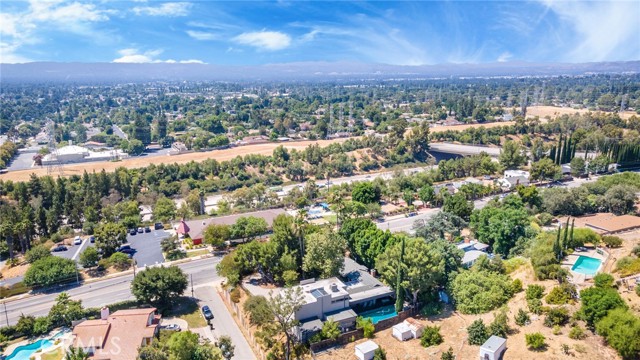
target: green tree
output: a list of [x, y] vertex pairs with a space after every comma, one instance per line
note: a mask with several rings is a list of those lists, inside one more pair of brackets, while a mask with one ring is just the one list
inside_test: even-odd
[[266, 233], [268, 228], [266, 221], [262, 218], [251, 216], [244, 216], [237, 219], [235, 223], [231, 228], [232, 236], [235, 238], [245, 239], [246, 241], [250, 241], [259, 236]]
[[447, 351], [443, 352], [441, 356], [441, 360], [455, 360], [455, 355], [454, 355], [452, 347], [449, 347], [449, 348]]
[[524, 309], [519, 309], [517, 314], [515, 317], [515, 323], [519, 326], [523, 326], [527, 325], [530, 321], [530, 317], [526, 310], [522, 310]]
[[583, 302], [578, 314], [591, 328], [601, 319], [606, 316], [608, 311], [617, 308], [627, 308], [626, 304], [622, 298], [621, 298], [616, 289], [608, 287], [598, 287], [594, 286], [583, 290], [580, 293], [580, 297]]
[[25, 255], [25, 259], [30, 263], [34, 263], [36, 261], [46, 257], [51, 256], [51, 254], [49, 250], [46, 246], [42, 245], [37, 245], [28, 250]]
[[456, 193], [455, 195], [446, 197], [443, 204], [442, 211], [446, 212], [451, 213], [458, 216], [466, 221], [469, 221], [471, 215], [474, 207], [473, 202], [468, 201], [461, 193]]
[[396, 284], [396, 296], [395, 309], [398, 314], [403, 310], [404, 306], [404, 290], [402, 287], [403, 276], [402, 273], [402, 267], [404, 262], [405, 244], [405, 237], [402, 238], [400, 256], [398, 262], [398, 266]]
[[233, 359], [234, 354], [235, 346], [234, 346], [230, 337], [226, 335], [222, 335], [218, 340], [216, 344], [216, 345], [220, 350], [222, 354], [222, 357], [226, 360], [231, 360], [232, 357]]
[[165, 223], [175, 218], [176, 214], [176, 207], [175, 203], [171, 199], [164, 197], [160, 197], [156, 202], [153, 208], [153, 216], [155, 220], [160, 222]]
[[386, 351], [380, 347], [378, 347], [374, 352], [373, 360], [387, 360]]
[[509, 255], [511, 251], [520, 239], [526, 236], [526, 231], [529, 221], [527, 211], [520, 205], [512, 206], [502, 205], [498, 207], [490, 204], [482, 209], [473, 212], [470, 222], [470, 226], [476, 237], [480, 241], [488, 244], [493, 247], [494, 252], [505, 256]]
[[87, 353], [81, 348], [70, 347], [67, 351], [65, 355], [65, 360], [88, 360], [89, 358], [89, 354]]
[[302, 269], [308, 273], [316, 274], [321, 278], [326, 278], [338, 275], [344, 266], [344, 253], [346, 246], [344, 239], [339, 235], [335, 233], [326, 231], [308, 235], [305, 240], [305, 252]]
[[136, 114], [134, 118], [133, 127], [132, 126], [133, 134], [133, 138], [131, 141], [137, 140], [141, 142], [144, 146], [148, 145], [151, 141], [151, 130], [149, 122], [146, 118], [139, 114]]
[[527, 158], [526, 157], [524, 150], [519, 142], [514, 141], [510, 140], [506, 140], [503, 144], [500, 152], [499, 159], [500, 164], [507, 169], [515, 169], [525, 164]]
[[419, 125], [412, 127], [411, 131], [406, 138], [406, 144], [413, 158], [414, 159], [419, 162], [424, 162], [431, 156], [428, 152], [429, 148], [429, 124], [426, 122], [421, 122]]
[[531, 167], [530, 176], [531, 180], [551, 180], [560, 179], [562, 175], [560, 166], [555, 164], [550, 158], [544, 158], [536, 162], [532, 163]]
[[104, 258], [108, 257], [115, 252], [116, 252], [120, 245], [126, 242], [126, 236], [127, 232], [124, 225], [115, 223], [107, 223], [98, 225], [94, 232], [96, 248], [99, 250]]
[[24, 284], [31, 287], [45, 287], [64, 282], [75, 281], [77, 278], [77, 272], [76, 263], [72, 260], [55, 256], [49, 256], [36, 261], [31, 265], [25, 274], [24, 280]]
[[139, 140], [135, 139], [132, 139], [128, 141], [128, 142], [126, 150], [127, 150], [129, 154], [137, 156], [137, 155], [141, 155], [144, 151], [145, 150], [145, 146], [143, 142]]
[[362, 318], [360, 315], [356, 320], [356, 327], [357, 329], [361, 329], [363, 330], [363, 334], [365, 338], [373, 338], [375, 331], [375, 327], [373, 323], [371, 318]]
[[489, 338], [489, 334], [487, 329], [482, 319], [475, 319], [472, 323], [467, 329], [468, 339], [468, 343], [471, 345], [481, 345]]
[[114, 252], [108, 259], [108, 263], [116, 269], [120, 271], [123, 271], [127, 269], [131, 266], [132, 262], [132, 261], [127, 254], [120, 252]]
[[[423, 239], [417, 238], [406, 240], [406, 248], [401, 267], [403, 278], [401, 285], [404, 290], [408, 292], [411, 296], [413, 304], [417, 303], [419, 295], [428, 296], [434, 294], [438, 286], [443, 285], [446, 281], [445, 271], [446, 265], [446, 261], [440, 248], [435, 243], [426, 243]], [[399, 261], [402, 250], [402, 243], [397, 243], [392, 246], [388, 247], [378, 258], [376, 262], [376, 268], [386, 283], [395, 288], [396, 284], [400, 261]]]
[[273, 321], [273, 315], [271, 312], [267, 299], [263, 296], [250, 296], [243, 305], [243, 310], [249, 314], [250, 322], [255, 325], [261, 326]]
[[634, 187], [626, 184], [619, 184], [608, 189], [604, 195], [605, 202], [609, 210], [616, 215], [622, 215], [634, 211], [635, 207], [635, 203], [637, 198], [636, 193], [638, 190], [638, 186]]
[[583, 175], [585, 172], [586, 168], [584, 159], [580, 157], [575, 157], [571, 160], [570, 164], [571, 170], [571, 175], [575, 176], [576, 177]]
[[497, 313], [494, 317], [493, 322], [489, 325], [488, 330], [488, 334], [506, 338], [510, 330], [508, 323], [508, 319], [505, 309]]
[[152, 304], [160, 309], [171, 308], [174, 303], [184, 292], [187, 288], [188, 284], [187, 277], [179, 267], [175, 266], [166, 267], [165, 266], [148, 268], [138, 273], [132, 282], [131, 289], [133, 294], [139, 302]]
[[63, 292], [57, 296], [55, 304], [51, 308], [49, 312], [48, 317], [54, 327], [65, 326], [71, 326], [72, 322], [76, 320], [79, 320], [85, 317], [85, 313], [80, 300], [71, 300], [68, 294]]
[[432, 202], [435, 198], [435, 191], [433, 187], [429, 185], [425, 185], [419, 190], [418, 195], [421, 201], [425, 204]]
[[640, 358], [640, 319], [629, 311], [623, 308], [617, 308], [608, 312], [606, 316], [596, 323], [596, 329], [597, 333], [605, 338], [608, 344], [618, 352], [623, 359], [636, 359]]
[[223, 246], [225, 242], [231, 239], [232, 229], [231, 231], [231, 226], [224, 224], [211, 224], [205, 228], [204, 235], [204, 242], [215, 247], [219, 247]]
[[304, 303], [304, 298], [300, 287], [296, 287], [294, 288], [288, 288], [275, 295], [271, 296], [271, 300], [269, 303], [269, 308], [280, 332], [284, 334], [286, 339], [285, 348], [285, 360], [291, 360], [291, 347], [294, 335], [293, 332], [294, 328], [299, 325], [299, 321], [295, 319], [295, 314]]
[[364, 204], [379, 202], [381, 194], [380, 193], [380, 189], [373, 185], [373, 183], [366, 181], [368, 182], [360, 182], [356, 183], [353, 187], [352, 194], [352, 200], [360, 202]]
[[456, 276], [451, 285], [451, 292], [456, 302], [456, 306], [461, 313], [470, 314], [477, 314], [486, 312], [499, 307], [506, 303], [512, 297], [512, 292], [511, 279], [506, 275], [485, 271], [463, 271]]
[[95, 247], [88, 247], [80, 254], [79, 261], [80, 263], [83, 268], [90, 268], [98, 265], [98, 260], [99, 262], [100, 257]]

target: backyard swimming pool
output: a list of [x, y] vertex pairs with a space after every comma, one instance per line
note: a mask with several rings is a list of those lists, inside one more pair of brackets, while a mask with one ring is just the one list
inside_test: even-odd
[[5, 360], [29, 360], [32, 355], [38, 351], [47, 349], [54, 345], [54, 341], [64, 335], [65, 331], [60, 331], [50, 338], [42, 339], [32, 343], [25, 345], [17, 347]]
[[395, 309], [395, 305], [388, 305], [376, 309], [363, 312], [358, 315], [364, 318], [371, 318], [374, 325], [380, 321], [391, 318], [397, 315]]
[[574, 264], [571, 269], [571, 270], [581, 274], [590, 275], [595, 275], [600, 267], [601, 263], [601, 260], [586, 256], [580, 256]]

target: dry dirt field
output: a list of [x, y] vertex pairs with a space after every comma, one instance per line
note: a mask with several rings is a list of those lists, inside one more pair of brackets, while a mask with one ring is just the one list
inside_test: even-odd
[[[527, 108], [527, 117], [533, 117], [538, 116], [541, 118], [548, 116], [552, 118], [563, 115], [567, 114], [571, 115], [577, 113], [583, 114], [591, 111], [587, 109], [576, 109], [565, 107], [543, 106], [531, 106]], [[622, 119], [627, 119], [634, 115], [638, 116], [636, 112], [626, 111], [619, 114]]]
[[[507, 304], [509, 321], [512, 332], [507, 339], [507, 348], [502, 359], [557, 359], [614, 360], [621, 359], [614, 350], [604, 344], [602, 338], [587, 331], [588, 337], [583, 340], [573, 340], [568, 337], [570, 325], [563, 326], [561, 335], [553, 335], [553, 330], [543, 325], [544, 315], [538, 316], [531, 314], [532, 323], [521, 328], [514, 323], [514, 317], [520, 308], [527, 308], [524, 291], [518, 294]], [[451, 347], [458, 360], [477, 359], [480, 346], [468, 345], [466, 328], [477, 318], [482, 318], [487, 325], [492, 321], [494, 314], [490, 313], [479, 315], [466, 315], [446, 309], [443, 314], [419, 320], [427, 326], [440, 326], [445, 341], [438, 346], [423, 348], [417, 339], [401, 342], [391, 336], [393, 330], [389, 329], [378, 333], [373, 340], [387, 351], [387, 360], [407, 360], [440, 359], [442, 353]], [[355, 345], [367, 340], [364, 339], [316, 356], [317, 360], [333, 360], [344, 359], [355, 360], [354, 350]], [[546, 288], [545, 294], [556, 285], [555, 281], [534, 281], [531, 265], [525, 265], [510, 275], [514, 278], [520, 278], [524, 284], [540, 284]], [[541, 332], [546, 338], [547, 347], [545, 351], [535, 352], [527, 349], [525, 341], [525, 333]], [[571, 348], [570, 355], [564, 355], [561, 350], [561, 344], [568, 344]], [[568, 305], [572, 313], [579, 309], [579, 304]], [[585, 327], [584, 323], [580, 322], [581, 327]]]
[[[343, 139], [308, 141], [287, 142], [281, 143], [269, 143], [244, 146], [221, 150], [216, 150], [205, 152], [198, 152], [169, 156], [171, 155], [151, 156], [133, 157], [117, 162], [98, 162], [75, 164], [68, 164], [63, 166], [65, 176], [80, 175], [85, 171], [90, 172], [103, 170], [110, 172], [115, 171], [118, 167], [134, 168], [138, 168], [147, 166], [151, 164], [171, 164], [175, 163], [182, 164], [194, 161], [199, 162], [208, 159], [215, 159], [221, 161], [229, 160], [239, 156], [250, 154], [272, 155], [273, 149], [281, 145], [289, 149], [296, 149], [301, 150], [307, 147], [311, 144], [316, 143], [323, 147], [335, 142], [343, 142], [347, 139]], [[47, 169], [44, 167], [10, 172], [0, 175], [0, 180], [27, 181], [32, 173], [42, 176], [47, 174]]]

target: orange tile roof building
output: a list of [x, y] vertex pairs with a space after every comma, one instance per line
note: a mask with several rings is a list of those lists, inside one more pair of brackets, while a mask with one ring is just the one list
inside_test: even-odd
[[101, 319], [91, 320], [86, 320], [76, 325], [73, 330], [73, 346], [81, 348], [91, 355], [89, 359], [98, 360], [130, 360], [137, 359], [138, 349], [142, 346], [150, 345], [157, 333], [161, 316], [156, 314], [156, 308], [120, 310], [110, 314], [108, 308], [102, 308], [101, 313]]

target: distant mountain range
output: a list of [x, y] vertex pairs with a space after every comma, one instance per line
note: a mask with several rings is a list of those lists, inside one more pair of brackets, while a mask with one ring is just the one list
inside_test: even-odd
[[579, 63], [537, 63], [515, 62], [476, 64], [450, 64], [415, 66], [405, 66], [343, 62], [309, 62], [274, 64], [251, 66], [230, 66], [206, 64], [152, 63], [138, 64], [116, 63], [73, 63], [39, 62], [20, 64], [0, 64], [0, 81], [8, 83], [15, 82], [61, 82], [84, 83], [159, 81], [186, 81], [209, 80], [232, 81], [336, 81], [390, 79], [446, 78], [475, 77], [503, 77], [579, 75], [600, 74], [640, 73], [640, 61]]

